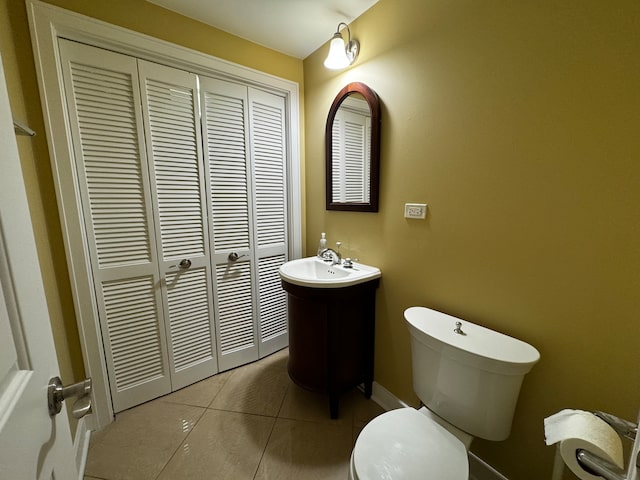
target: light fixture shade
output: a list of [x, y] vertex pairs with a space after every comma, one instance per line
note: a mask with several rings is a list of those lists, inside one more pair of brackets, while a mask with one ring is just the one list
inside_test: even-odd
[[336, 32], [331, 40], [330, 45], [329, 54], [324, 62], [324, 66], [329, 69], [340, 69], [345, 68], [351, 64], [351, 62], [347, 56], [344, 40], [339, 32]]

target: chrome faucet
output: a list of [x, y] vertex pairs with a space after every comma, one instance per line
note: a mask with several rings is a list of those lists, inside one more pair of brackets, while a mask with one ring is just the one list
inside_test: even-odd
[[339, 253], [331, 248], [327, 248], [323, 250], [322, 250], [320, 254], [320, 258], [321, 257], [323, 261], [331, 262], [331, 265], [341, 264], [341, 257]]

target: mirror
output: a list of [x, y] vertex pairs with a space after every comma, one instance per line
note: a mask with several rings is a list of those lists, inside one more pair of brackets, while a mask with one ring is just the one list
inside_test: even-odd
[[344, 87], [335, 98], [330, 109], [325, 130], [326, 162], [326, 210], [378, 212], [379, 191], [380, 127], [380, 103], [377, 94], [364, 83], [354, 82]]

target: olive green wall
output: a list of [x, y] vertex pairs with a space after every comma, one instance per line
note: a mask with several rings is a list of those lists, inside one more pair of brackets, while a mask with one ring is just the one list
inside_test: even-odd
[[[81, 380], [85, 376], [56, 200], [39, 96], [25, 4], [23, 0], [0, 0], [0, 49], [6, 74], [13, 117], [25, 123], [38, 133], [34, 138], [18, 136], [18, 145], [32, 218], [57, 353], [63, 380], [67, 383]], [[302, 61], [252, 43], [164, 9], [143, 0], [52, 0], [47, 2], [73, 11], [243, 65], [299, 83], [301, 105], [303, 101], [303, 70]], [[73, 419], [72, 432], [76, 426]]]
[[[321, 67], [327, 45], [304, 60], [305, 91], [307, 252], [314, 252], [321, 232], [327, 232], [329, 243], [343, 241], [343, 254], [380, 267], [383, 273], [377, 301], [375, 380], [406, 402], [418, 404], [412, 389], [408, 333], [403, 320], [403, 309], [417, 304], [432, 307], [525, 340], [540, 349], [541, 359], [524, 381], [510, 439], [498, 444], [475, 439], [471, 449], [512, 480], [550, 478], [554, 448], [544, 446], [543, 418], [563, 408], [600, 409], [634, 420], [640, 406], [640, 382], [636, 371], [640, 360], [640, 4], [635, 0], [520, 0], [382, 0], [352, 24], [351, 34], [361, 42], [361, 55], [352, 67], [336, 74]], [[324, 206], [324, 130], [327, 111], [340, 88], [350, 81], [363, 81], [378, 93], [383, 103], [380, 213], [327, 212]], [[427, 221], [403, 219], [404, 202], [429, 203]]]

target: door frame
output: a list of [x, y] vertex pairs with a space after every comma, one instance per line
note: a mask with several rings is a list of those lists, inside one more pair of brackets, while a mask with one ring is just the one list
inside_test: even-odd
[[26, 0], [37, 76], [67, 261], [82, 352], [87, 375], [93, 377], [94, 413], [88, 419], [88, 428], [99, 430], [111, 422], [114, 414], [111, 400], [88, 249], [85, 244], [85, 231], [65, 100], [57, 38], [66, 38], [194, 73], [236, 82], [266, 90], [285, 99], [287, 122], [289, 129], [287, 152], [288, 220], [289, 228], [289, 258], [299, 258], [302, 253], [302, 218], [301, 195], [299, 87], [297, 83], [142, 34], [36, 0]]

